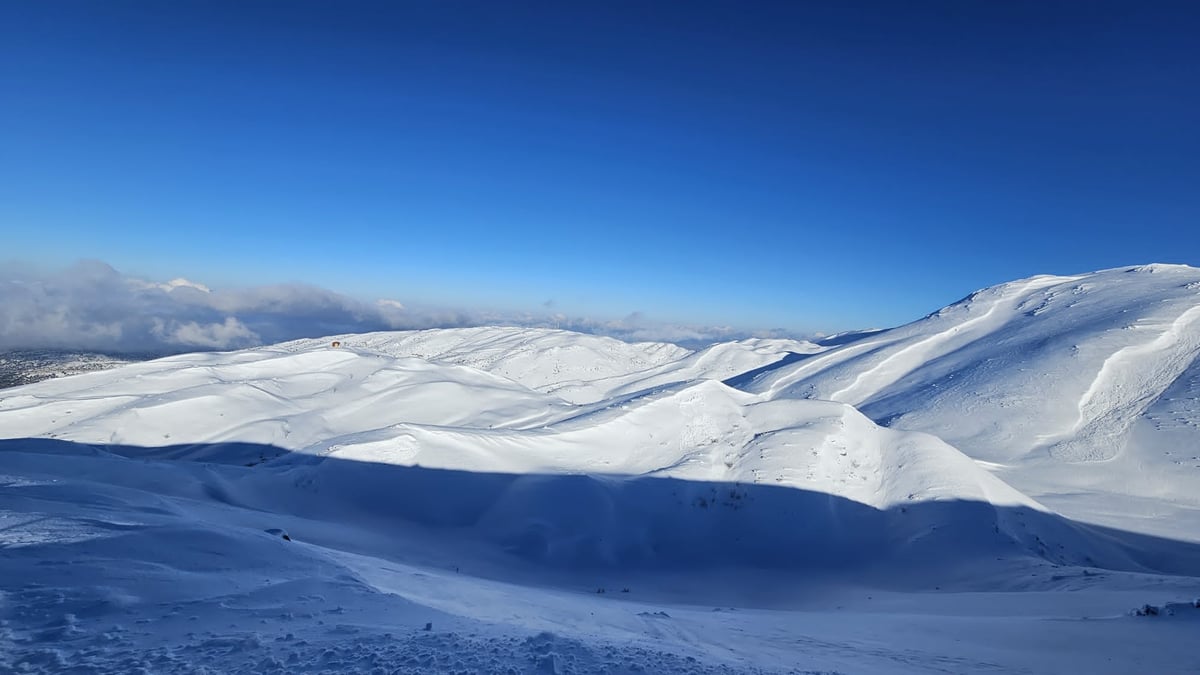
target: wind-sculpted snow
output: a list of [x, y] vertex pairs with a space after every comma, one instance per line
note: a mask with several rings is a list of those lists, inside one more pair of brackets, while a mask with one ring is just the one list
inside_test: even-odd
[[[938, 486], [938, 498], [987, 500], [990, 492], [1004, 503], [1029, 503], [953, 449], [933, 437], [882, 430], [850, 406], [816, 401], [766, 400], [711, 379], [671, 383], [661, 372], [639, 379], [639, 385], [661, 380], [668, 383], [592, 405], [576, 406], [476, 368], [380, 354], [380, 345], [400, 350], [393, 341], [362, 345], [349, 342], [337, 349], [324, 342], [311, 345], [171, 357], [120, 369], [15, 389], [0, 400], [0, 423], [10, 436], [54, 438], [94, 444], [177, 448], [195, 445], [270, 444], [307, 454], [375, 462], [488, 472], [653, 475], [702, 480], [806, 487], [846, 496], [871, 506], [886, 507], [905, 499], [923, 499], [931, 486]], [[731, 365], [714, 369], [724, 375], [760, 362], [736, 358], [749, 351], [737, 346], [692, 357], [675, 374], [700, 372], [698, 361], [732, 354]]]
[[229, 442], [270, 443], [296, 450], [338, 435], [404, 423], [485, 427], [535, 425], [562, 413], [567, 408], [559, 399], [530, 390], [505, 378], [467, 367], [431, 363], [417, 358], [395, 358], [343, 349], [323, 348], [302, 352], [266, 348], [223, 354], [191, 354], [137, 364], [120, 369], [8, 390], [0, 398], [0, 426], [7, 436], [41, 436], [93, 443], [164, 445]]
[[305, 350], [339, 341], [348, 348], [381, 355], [415, 357], [432, 362], [467, 366], [511, 379], [533, 389], [545, 391], [576, 383], [622, 376], [675, 361], [689, 354], [688, 350], [669, 343], [628, 343], [612, 338], [558, 330], [503, 327], [476, 328], [370, 333], [291, 342], [278, 346], [287, 350]]
[[573, 404], [588, 404], [658, 386], [701, 379], [723, 379], [776, 362], [791, 353], [810, 353], [821, 349], [812, 343], [785, 339], [754, 338], [718, 344], [695, 353], [672, 344], [650, 342], [628, 343], [612, 338], [559, 330], [500, 327], [369, 333], [283, 343], [277, 347], [286, 350], [308, 350], [328, 345], [335, 340], [356, 351], [394, 357], [411, 356], [434, 362], [468, 366], [508, 378], [535, 390], [551, 393]]
[[[672, 383], [591, 405], [575, 406], [480, 369], [379, 353], [396, 347], [395, 336], [376, 335], [361, 345], [352, 339], [228, 353], [180, 356], [17, 389], [0, 401], [0, 422], [11, 435], [88, 443], [129, 459], [179, 459], [263, 467], [264, 475], [240, 490], [220, 483], [203, 493], [264, 510], [323, 518], [392, 519], [438, 527], [486, 524], [490, 541], [545, 563], [575, 565], [657, 565], [710, 560], [714, 539], [740, 542], [720, 559], [750, 565], [799, 566], [832, 558], [799, 554], [806, 550], [839, 551], [838, 564], [892, 556], [941, 555], [937, 541], [986, 541], [982, 549], [1125, 569], [1140, 569], [1125, 553], [1053, 517], [1015, 521], [1005, 510], [1044, 514], [1040, 506], [935, 436], [881, 428], [848, 404], [753, 395], [712, 379]], [[516, 477], [431, 494], [436, 478], [380, 471], [386, 465]], [[914, 509], [934, 501], [978, 504], [942, 523], [943, 512]], [[670, 495], [640, 479], [686, 480]], [[297, 484], [321, 493], [277, 501]], [[747, 353], [740, 347], [703, 353], [709, 360], [724, 353]], [[702, 366], [689, 356], [676, 374]], [[779, 495], [819, 495], [795, 504]], [[913, 515], [880, 520], [874, 513], [908, 513]], [[540, 476], [576, 476], [549, 482]]]
[[[1192, 642], [1200, 611], [1178, 601], [1153, 624], [1125, 615], [1137, 606], [1185, 597], [1195, 589], [1194, 580], [1124, 573], [1069, 562], [1098, 541], [1124, 541], [1126, 560], [1133, 568], [1190, 564], [1194, 572], [1200, 551], [1174, 542], [1080, 528], [1036, 509], [972, 502], [925, 500], [883, 511], [825, 493], [785, 487], [657, 478], [618, 479], [578, 474], [489, 474], [298, 455], [250, 467], [127, 458], [154, 456], [153, 450], [30, 439], [0, 442], [0, 593], [0, 667], [16, 672], [196, 672], [199, 665], [216, 672], [321, 672], [325, 671], [578, 673], [1023, 672], [1120, 672], [1150, 663], [1156, 672], [1186, 672], [1198, 665]], [[1028, 530], [1028, 542], [981, 524], [1013, 523]]]
[[[807, 397], [847, 402], [892, 428], [926, 431], [941, 437], [974, 458], [993, 463], [1012, 484], [1041, 498], [1065, 491], [1101, 489], [1139, 497], [1166, 497], [1170, 503], [1200, 510], [1200, 462], [1181, 461], [1200, 441], [1189, 412], [1166, 426], [1157, 412], [1170, 408], [1163, 395], [1200, 359], [1200, 270], [1184, 266], [1153, 265], [1068, 277], [1037, 277], [984, 290], [919, 321], [830, 350], [758, 378], [746, 388], [769, 397]], [[1157, 434], [1144, 421], [1155, 414], [1169, 433]], [[1200, 525], [1193, 512], [1182, 529]]]
[[[986, 290], [909, 326], [816, 344], [787, 340], [743, 340], [693, 352], [661, 343], [630, 344], [562, 331], [491, 328], [336, 336], [235, 352], [183, 355], [4, 390], [0, 402], [0, 672], [510, 672], [514, 673], [1081, 672], [1195, 672], [1200, 538], [1195, 536], [1199, 363], [1200, 270], [1155, 266], [1072, 277], [1039, 277]], [[1154, 622], [1130, 614], [1147, 603], [1160, 607]]]

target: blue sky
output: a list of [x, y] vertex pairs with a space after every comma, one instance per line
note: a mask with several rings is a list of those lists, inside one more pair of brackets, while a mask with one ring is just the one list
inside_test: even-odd
[[182, 275], [218, 288], [298, 280], [363, 298], [388, 297], [408, 302], [619, 317], [636, 311], [659, 320], [807, 331], [893, 325], [917, 318], [980, 287], [1037, 273], [1069, 273], [1152, 261], [1200, 264], [1200, 83], [1199, 10], [1189, 3], [945, 2], [896, 3], [106, 2], [49, 2], [0, 5], [0, 218], [6, 258], [52, 266], [95, 257], [131, 274], [163, 279]]

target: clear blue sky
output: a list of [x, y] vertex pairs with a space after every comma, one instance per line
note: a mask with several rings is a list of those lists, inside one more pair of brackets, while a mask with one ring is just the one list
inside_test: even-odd
[[541, 310], [548, 299], [559, 312], [620, 316], [637, 310], [659, 320], [827, 330], [904, 323], [985, 285], [1038, 273], [1067, 273], [1150, 261], [1200, 263], [1200, 4], [1142, 2], [540, 2], [50, 2], [0, 4], [0, 257], [55, 265], [83, 257], [102, 259], [129, 273], [165, 278], [183, 275], [212, 285], [304, 281], [355, 295], [478, 307]]

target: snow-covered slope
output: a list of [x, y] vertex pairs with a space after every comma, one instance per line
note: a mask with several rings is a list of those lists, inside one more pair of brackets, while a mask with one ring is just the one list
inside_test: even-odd
[[87, 443], [153, 447], [245, 443], [272, 444], [292, 451], [344, 434], [404, 423], [485, 427], [535, 425], [562, 413], [568, 407], [556, 398], [529, 389], [503, 377], [467, 367], [428, 362], [417, 358], [395, 358], [345, 349], [322, 347], [303, 352], [266, 348], [231, 353], [182, 355], [9, 390], [0, 396], [0, 427], [6, 437], [48, 437]]
[[785, 339], [752, 338], [743, 340], [717, 344], [653, 368], [601, 379], [562, 384], [553, 388], [553, 393], [573, 403], [588, 403], [625, 396], [671, 384], [701, 380], [733, 380], [751, 376], [761, 369], [778, 366], [803, 355], [818, 352], [822, 348], [810, 342]]
[[[507, 537], [493, 522], [516, 522], [495, 494], [520, 496], [537, 477], [497, 476], [331, 459], [248, 467], [173, 461], [132, 460], [89, 447], [56, 440], [0, 442], [0, 670], [7, 672], [293, 673], [298, 672], [696, 673], [899, 672], [1193, 672], [1200, 664], [1193, 646], [1200, 610], [1179, 601], [1196, 593], [1195, 579], [1126, 574], [1010, 558], [934, 575], [942, 587], [912, 586], [914, 574], [946, 563], [935, 558], [897, 560], [870, 575], [852, 568], [774, 570], [746, 566], [738, 555], [738, 529], [709, 527], [709, 559], [720, 567], [688, 566], [677, 560], [668, 568], [527, 565], [474, 542]], [[542, 498], [540, 513], [553, 523], [565, 521], [577, 503], [596, 503], [585, 476], [567, 477]], [[747, 511], [731, 495], [728, 505], [688, 506], [686, 523], [705, 523]], [[812, 498], [791, 522], [803, 529], [806, 514], [821, 519], [829, 504]], [[469, 502], [473, 494], [496, 506], [472, 528]], [[1139, 618], [1127, 614], [1147, 601], [1162, 607], [1162, 617]], [[528, 537], [509, 542], [526, 561], [539, 542]], [[638, 498], [664, 493], [646, 479], [632, 484]], [[790, 552], [837, 560], [821, 548]], [[959, 541], [936, 546], [952, 559]], [[862, 521], [843, 524], [852, 538]], [[689, 531], [665, 533], [687, 542]]]
[[[1193, 459], [1200, 444], [1194, 401], [1200, 354], [1200, 270], [1184, 266], [1149, 265], [1067, 277], [1042, 276], [986, 289], [919, 321], [852, 342], [759, 377], [746, 388], [769, 397], [808, 397], [846, 402], [891, 427], [932, 432], [977, 459], [989, 461], [1017, 486], [1047, 499], [1060, 492], [1113, 492], [1141, 498], [1162, 498], [1171, 505], [1200, 509], [1200, 460]], [[1189, 514], [1189, 528], [1200, 538], [1200, 520]], [[1070, 515], [1085, 517], [1098, 506], [1091, 504]]]
[[411, 356], [432, 362], [467, 366], [508, 378], [532, 389], [546, 391], [573, 384], [624, 376], [675, 361], [688, 355], [689, 351], [674, 344], [649, 342], [629, 343], [611, 338], [560, 330], [505, 327], [480, 327], [475, 328], [369, 333], [289, 342], [279, 345], [279, 349], [305, 351], [331, 344], [335, 339], [350, 349], [392, 357]]
[[[481, 369], [382, 353], [387, 350], [408, 351], [403, 336], [376, 334], [365, 340], [323, 341], [230, 353], [179, 356], [13, 390], [0, 401], [0, 426], [12, 437], [53, 439], [100, 446], [105, 452], [139, 459], [184, 459], [287, 470], [291, 481], [322, 487], [325, 497], [277, 502], [257, 496], [287, 493], [276, 484], [257, 485], [237, 499], [258, 509], [332, 518], [348, 509], [358, 518], [388, 516], [411, 522], [485, 526], [491, 541], [547, 562], [582, 564], [652, 564], [713, 559], [712, 541], [734, 537], [739, 546], [718, 556], [745, 564], [795, 567], [881, 560], [889, 556], [941, 555], [947, 536], [959, 541], [958, 559], [999, 552], [1141, 570], [1127, 552], [1071, 527], [936, 437], [880, 428], [848, 404], [782, 398], [769, 400], [711, 379], [671, 382], [688, 374], [734, 373], [777, 355], [780, 344], [733, 343], [682, 358], [677, 367], [637, 376], [635, 383], [670, 382], [597, 404], [576, 406]], [[432, 504], [395, 495], [429, 495], [412, 473], [381, 471], [385, 465], [523, 478], [489, 483], [491, 489], [446, 491]], [[975, 503], [968, 516], [938, 508], [907, 509], [937, 502]], [[648, 478], [673, 481], [670, 494], [657, 483], [637, 483]], [[316, 506], [324, 500], [343, 505], [330, 512]], [[520, 361], [496, 354], [487, 365]], [[837, 551], [838, 556], [800, 554], [812, 550]], [[555, 478], [574, 475], [598, 476], [582, 481]], [[1054, 551], [1044, 546], [1051, 538], [1061, 543]]]
[[[977, 520], [963, 519], [961, 534], [994, 536], [1001, 517], [993, 507], [1041, 508], [932, 436], [882, 430], [849, 406], [811, 401], [756, 402], [753, 397], [712, 380], [651, 395], [535, 430], [446, 429], [413, 425], [339, 438], [331, 445], [309, 451], [334, 460], [311, 470], [323, 493], [364, 495], [368, 484], [378, 491], [364, 511], [398, 507], [381, 495], [395, 494], [398, 478], [371, 482], [358, 467], [381, 464], [508, 476], [495, 491], [471, 491], [462, 503], [444, 492], [435, 511], [424, 499], [392, 512], [405, 520], [442, 519], [442, 510], [474, 514], [458, 524], [480, 525], [506, 547], [548, 562], [589, 565], [703, 562], [716, 556], [759, 565], [801, 567], [828, 564], [830, 557], [812, 551], [874, 548], [872, 563], [890, 554], [888, 537], [910, 546], [939, 525], [936, 514], [893, 520], [891, 532], [883, 533], [881, 513], [895, 507], [941, 499], [977, 502], [990, 506]], [[1038, 547], [998, 537], [994, 550], [1027, 555]], [[735, 552], [713, 549], [713, 541], [738, 541]], [[819, 501], [821, 511], [805, 513], [802, 506]], [[414, 484], [404, 491], [426, 494]]]
[[[1194, 445], [1197, 415], [1196, 312], [1200, 270], [1155, 266], [1072, 277], [1041, 277], [985, 290], [920, 322], [823, 346], [788, 340], [746, 340], [693, 352], [657, 343], [634, 344], [559, 331], [494, 328], [339, 336], [230, 353], [185, 355], [0, 391], [0, 519], [0, 670], [55, 672], [66, 670], [193, 672], [198, 663], [222, 672], [372, 671], [395, 672], [857, 672], [1126, 672], [1134, 668], [1187, 672], [1200, 665], [1187, 640], [1200, 611], [1178, 603], [1153, 631], [1123, 613], [1137, 605], [1200, 596], [1200, 538], [1189, 533], [1194, 475], [1179, 450]], [[1139, 518], [1168, 513], [1176, 525], [1163, 529]], [[1110, 530], [1077, 521], [1122, 524]]]
[[362, 353], [394, 357], [415, 357], [435, 363], [461, 365], [502, 376], [535, 390], [553, 394], [573, 404], [589, 404], [659, 386], [702, 379], [726, 379], [778, 362], [792, 354], [808, 354], [822, 349], [811, 342], [783, 339], [755, 338], [717, 344], [695, 353], [673, 344], [652, 342], [628, 343], [612, 338], [561, 330], [502, 327], [481, 327], [343, 335], [281, 343], [275, 348], [290, 351], [307, 351], [339, 342], [343, 347]]

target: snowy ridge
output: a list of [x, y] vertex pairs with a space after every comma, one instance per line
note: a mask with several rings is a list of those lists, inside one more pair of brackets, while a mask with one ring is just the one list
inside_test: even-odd
[[[1039, 277], [985, 289], [920, 321], [828, 351], [759, 379], [748, 388], [768, 396], [800, 396], [842, 401], [864, 408], [875, 418], [889, 419], [906, 428], [922, 428], [938, 433], [938, 427], [914, 422], [939, 414], [950, 405], [961, 415], [977, 418], [938, 434], [990, 460], [1017, 456], [1073, 438], [1100, 420], [1107, 420], [1108, 435], [1118, 435], [1185, 370], [1200, 352], [1197, 327], [1200, 316], [1200, 270], [1181, 266], [1151, 266], [1111, 270], [1073, 277]], [[968, 435], [984, 422], [1005, 424], [1001, 433], [987, 432], [996, 442]], [[989, 407], [996, 413], [980, 417], [978, 411]], [[1044, 389], [1053, 381], [1053, 396]]]
[[[984, 290], [915, 323], [822, 346], [792, 340], [744, 340], [693, 352], [660, 343], [633, 344], [561, 331], [490, 328], [336, 336], [235, 352], [184, 355], [0, 391], [0, 672], [197, 672], [318, 672], [322, 671], [571, 673], [1020, 672], [1195, 672], [1200, 563], [1200, 269], [1151, 265], [1069, 277], [1037, 277]], [[1147, 602], [1162, 604], [1155, 623], [1127, 615]]]
[[[986, 461], [1011, 484], [1070, 516], [1121, 527], [1140, 522], [1152, 513], [1172, 515], [1153, 524], [1154, 531], [1195, 540], [1200, 526], [1200, 461], [1188, 462], [1181, 448], [1200, 444], [1200, 434], [1186, 423], [1173, 422], [1167, 435], [1144, 422], [1169, 404], [1163, 398], [1200, 359], [1200, 270], [1178, 265], [1152, 265], [1108, 270], [1070, 277], [1039, 277], [987, 289], [916, 322], [839, 347], [761, 376], [745, 387], [766, 397], [803, 397], [846, 401], [891, 428], [925, 431], [937, 435], [974, 458]], [[1078, 496], [1099, 494], [1166, 501], [1152, 508], [1149, 503], [1126, 512], [1100, 507], [1096, 500]]]
[[435, 363], [462, 365], [506, 377], [534, 390], [550, 393], [573, 404], [590, 404], [670, 384], [703, 379], [724, 379], [774, 363], [790, 354], [817, 352], [822, 348], [810, 342], [785, 339], [755, 338], [717, 344], [694, 353], [672, 344], [651, 342], [627, 343], [611, 338], [561, 330], [502, 327], [473, 328], [356, 334], [292, 341], [275, 346], [279, 349], [293, 351], [317, 349], [337, 341], [357, 352], [394, 357], [416, 357]]
[[795, 357], [821, 351], [820, 347], [810, 342], [784, 339], [752, 338], [738, 341], [717, 344], [653, 368], [603, 379], [564, 385], [552, 389], [553, 393], [573, 403], [588, 403], [616, 398], [672, 384], [700, 380], [724, 380], [733, 379], [756, 370], [773, 366]]
[[[1041, 276], [1024, 281], [1007, 284], [974, 294], [961, 305], [970, 317], [961, 317], [957, 323], [910, 341], [902, 347], [892, 351], [868, 368], [858, 370], [850, 384], [829, 395], [830, 399], [857, 405], [914, 370], [924, 363], [955, 350], [989, 332], [1003, 322], [1005, 313], [1022, 300], [1023, 294], [1072, 279]], [[939, 319], [954, 313], [950, 307], [938, 314]], [[982, 311], [971, 311], [982, 305]]]
[[415, 358], [391, 358], [345, 349], [298, 352], [265, 348], [225, 354], [197, 354], [166, 358], [113, 370], [10, 390], [0, 398], [0, 423], [9, 437], [40, 436], [88, 443], [151, 446], [237, 442], [271, 444], [295, 450], [337, 435], [403, 423], [469, 426], [537, 425], [566, 408], [558, 399], [531, 390], [505, 378], [471, 368], [429, 362]]
[[515, 474], [585, 474], [621, 477], [655, 476], [732, 484], [763, 484], [810, 489], [838, 495], [881, 510], [909, 501], [938, 498], [989, 501], [1001, 505], [1038, 506], [938, 439], [924, 434], [897, 432], [879, 427], [848, 405], [825, 402], [788, 400], [759, 402], [753, 397], [712, 380], [644, 397], [615, 409], [601, 409], [583, 417], [529, 431], [456, 429], [402, 424], [379, 432], [338, 437], [332, 445], [311, 447], [306, 452], [356, 461], [482, 472], [499, 471]]
[[288, 342], [277, 346], [285, 350], [305, 350], [327, 345], [336, 340], [353, 349], [385, 356], [410, 356], [433, 362], [467, 366], [509, 378], [532, 389], [545, 391], [580, 382], [587, 382], [627, 375], [675, 361], [691, 353], [687, 350], [669, 343], [629, 343], [607, 337], [583, 334], [560, 330], [505, 327], [472, 328], [370, 333]]
[[[659, 564], [668, 550], [670, 561], [710, 559], [710, 541], [732, 536], [742, 544], [730, 560], [757, 565], [828, 565], [829, 556], [798, 555], [804, 549], [840, 551], [840, 564], [869, 549], [876, 563], [888, 555], [918, 555], [912, 546], [941, 546], [951, 531], [961, 541], [982, 541], [982, 550], [1098, 564], [1117, 569], [1142, 569], [1125, 553], [1069, 528], [1052, 516], [1017, 526], [1006, 510], [1045, 514], [1046, 510], [934, 436], [880, 428], [848, 404], [781, 398], [772, 401], [711, 379], [669, 384], [590, 406], [576, 406], [479, 369], [378, 352], [396, 348], [395, 336], [373, 335], [369, 344], [320, 342], [230, 353], [174, 357], [75, 379], [25, 387], [0, 401], [0, 422], [15, 435], [87, 443], [124, 457], [218, 462], [271, 469], [265, 486], [254, 479], [207, 489], [227, 500], [270, 512], [291, 513], [308, 498], [265, 502], [258, 494], [283, 495], [296, 483], [315, 487], [323, 496], [300, 511], [314, 518], [349, 512], [360, 518], [386, 517], [431, 525], [484, 527], [501, 547], [547, 563], [576, 565]], [[431, 512], [428, 499], [396, 498], [396, 492], [429, 496], [430, 469], [494, 477], [462, 499], [446, 491]], [[885, 520], [880, 514], [936, 502], [974, 503], [983, 507], [947, 523], [940, 509]], [[1074, 543], [1068, 551], [1047, 551], [1042, 542], [1067, 537]], [[670, 496], [638, 479], [677, 480]], [[668, 380], [704, 365], [689, 355]], [[812, 500], [832, 500], [816, 519], [804, 504]], [[754, 353], [742, 345], [701, 355]], [[421, 468], [419, 472], [382, 472], [382, 466]], [[710, 507], [729, 509], [717, 520], [704, 513]], [[287, 471], [287, 482], [279, 484], [273, 471]]]
[[1061, 435], [1066, 439], [1052, 444], [1049, 451], [1056, 456], [1067, 460], [1090, 461], [1113, 459], [1123, 447], [1124, 436], [1135, 420], [1171, 386], [1197, 358], [1200, 347], [1200, 303], [1185, 310], [1169, 323], [1156, 322], [1156, 318], [1140, 319], [1127, 329], [1148, 332], [1154, 335], [1153, 339], [1123, 347], [1106, 358], [1096, 376], [1079, 401], [1079, 417], [1070, 430]]
[[[858, 405], [877, 396], [889, 386], [928, 363], [975, 341], [986, 338], [1009, 319], [1014, 310], [1028, 302], [1029, 294], [1043, 288], [1072, 281], [1073, 277], [1038, 276], [1023, 281], [1013, 282], [982, 290], [917, 322], [856, 341], [845, 347], [832, 350], [797, 367], [790, 368], [760, 382], [754, 389], [773, 397], [795, 386], [807, 386], [815, 397]], [[810, 380], [820, 375], [820, 386]]]

